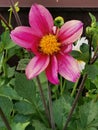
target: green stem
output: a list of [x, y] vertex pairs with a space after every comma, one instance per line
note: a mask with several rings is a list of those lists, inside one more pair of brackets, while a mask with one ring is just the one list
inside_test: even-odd
[[45, 110], [46, 115], [49, 122], [50, 123], [51, 122], [50, 119], [49, 111], [47, 107], [45, 98], [42, 87], [39, 77], [38, 76], [36, 77], [38, 85], [40, 92], [40, 93], [42, 100]]
[[2, 20], [11, 32], [12, 29], [9, 25], [8, 23], [2, 15], [0, 13], [0, 20]]
[[10, 11], [9, 18], [9, 24], [11, 27], [11, 21], [12, 15], [12, 11]]
[[1, 108], [0, 109], [0, 115], [2, 119], [5, 124], [5, 125], [8, 130], [12, 130], [8, 121], [6, 117]]
[[56, 130], [54, 119], [53, 115], [52, 102], [51, 91], [49, 83], [48, 84], [48, 89], [49, 101], [49, 106], [50, 114], [51, 122], [51, 126], [52, 130]]
[[73, 97], [76, 91], [77, 86], [79, 81], [79, 78], [76, 83], [74, 85], [71, 95], [71, 97]]
[[4, 77], [7, 77], [7, 63], [6, 65], [7, 59], [7, 50], [3, 51], [4, 53], [3, 63], [3, 67]]
[[88, 39], [89, 43], [88, 41], [89, 47], [89, 56], [88, 65], [90, 63], [92, 51], [91, 49], [92, 45], [92, 38], [87, 37], [89, 38]]
[[62, 95], [65, 89], [66, 80], [65, 79], [63, 85], [62, 89], [62, 93], [61, 93]]
[[64, 78], [60, 77], [60, 82], [61, 80], [60, 87], [60, 95], [62, 96], [65, 89], [66, 80], [63, 81], [62, 79]]
[[94, 57], [93, 55], [94, 58], [97, 54], [98, 50], [98, 45], [94, 53]]
[[0, 62], [0, 73], [1, 71], [3, 66], [4, 56], [4, 52], [3, 50]]
[[62, 96], [63, 92], [63, 88], [62, 77], [60, 75], [60, 93]]
[[92, 59], [91, 57], [90, 64], [92, 64], [97, 60], [98, 56], [98, 47], [97, 47], [94, 53], [94, 55]]
[[98, 58], [98, 54], [96, 54], [96, 55], [90, 62], [90, 64], [94, 64]]
[[21, 26], [22, 24], [19, 16], [15, 9], [14, 4], [14, 0], [9, 0], [10, 3], [12, 7], [15, 18], [18, 26]]
[[7, 77], [7, 68], [6, 63], [4, 58], [3, 66], [4, 76], [5, 77]]

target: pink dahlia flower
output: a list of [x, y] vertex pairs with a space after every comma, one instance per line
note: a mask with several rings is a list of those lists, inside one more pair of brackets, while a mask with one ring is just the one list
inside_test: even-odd
[[31, 50], [35, 55], [31, 60], [27, 66], [25, 72], [28, 79], [31, 79], [35, 77], [45, 70], [45, 71], [47, 78], [50, 82], [54, 84], [58, 84], [59, 83], [58, 74], [59, 74], [69, 81], [75, 82], [80, 75], [80, 73], [78, 65], [76, 61], [70, 54], [70, 53], [72, 50], [72, 43], [76, 41], [81, 35], [83, 30], [83, 23], [80, 21], [76, 20], [72, 20], [67, 22], [59, 29], [54, 29], [54, 22], [52, 17], [50, 13], [46, 8], [41, 5], [36, 4], [31, 7], [29, 15], [29, 21], [30, 27], [20, 26], [21, 27], [16, 27], [11, 33], [11, 39], [17, 44], [22, 47], [28, 50]]

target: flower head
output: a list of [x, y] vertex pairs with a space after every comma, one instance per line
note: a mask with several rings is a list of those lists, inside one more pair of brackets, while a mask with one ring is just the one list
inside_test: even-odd
[[21, 27], [16, 27], [11, 33], [11, 37], [14, 42], [23, 48], [31, 50], [35, 55], [31, 60], [27, 66], [26, 69], [26, 75], [28, 79], [31, 79], [35, 77], [41, 73], [43, 71], [47, 72], [46, 73], [47, 78], [50, 82], [54, 84], [58, 84], [59, 83], [58, 74], [59, 74], [69, 81], [75, 82], [80, 75], [80, 73], [78, 65], [75, 59], [69, 54], [72, 50], [72, 43], [76, 41], [81, 35], [83, 30], [83, 23], [80, 21], [76, 20], [72, 20], [65, 23], [60, 29], [56, 28], [54, 30], [54, 22], [52, 17], [50, 13], [45, 7], [41, 5], [36, 4], [31, 7], [29, 15], [29, 21], [30, 27], [20, 26]]

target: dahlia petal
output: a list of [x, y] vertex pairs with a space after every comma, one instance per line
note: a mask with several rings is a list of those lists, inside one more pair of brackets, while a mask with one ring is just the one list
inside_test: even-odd
[[73, 20], [66, 22], [61, 28], [58, 34], [58, 39], [59, 39], [61, 43], [68, 44], [72, 43], [79, 39], [79, 38], [81, 35], [83, 31], [83, 23], [80, 21], [76, 20]]
[[52, 30], [54, 35], [58, 33], [57, 32], [58, 28], [55, 26], [53, 26]]
[[46, 69], [46, 75], [49, 81], [54, 84], [58, 84], [59, 83], [58, 76], [58, 65], [57, 60], [55, 56], [52, 56], [49, 64], [47, 68]]
[[62, 52], [65, 54], [66, 53], [70, 53], [72, 50], [72, 44], [68, 44], [70, 45], [66, 45], [62, 46], [61, 51]]
[[28, 79], [31, 79], [35, 77], [41, 73], [41, 72], [45, 70], [49, 63], [49, 58], [50, 57], [46, 56], [40, 55], [42, 56], [36, 56], [32, 59], [31, 60], [28, 65], [27, 64], [26, 71], [25, 72]]
[[65, 56], [64, 54], [59, 54], [57, 57], [58, 60], [59, 70], [58, 70], [60, 75], [62, 76], [66, 79], [73, 82], [77, 82], [76, 81], [79, 77], [80, 76], [80, 72], [79, 67], [77, 62], [72, 56], [68, 55]]
[[30, 10], [29, 17], [29, 21], [31, 28], [32, 26], [33, 31], [38, 33], [39, 36], [44, 36], [42, 35], [48, 34], [52, 32], [53, 23], [53, 19], [50, 13], [45, 7], [41, 5], [36, 4], [32, 6]]
[[22, 47], [27, 48], [25, 49], [30, 49], [35, 41], [40, 38], [36, 37], [38, 36], [33, 35], [32, 30], [30, 27], [20, 26], [21, 27], [17, 27], [13, 30], [12, 30], [10, 35], [12, 40], [17, 44]]

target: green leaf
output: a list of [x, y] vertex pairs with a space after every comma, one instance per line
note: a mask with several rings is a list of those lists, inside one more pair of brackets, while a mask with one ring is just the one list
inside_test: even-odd
[[53, 103], [53, 107], [54, 119], [56, 123], [56, 124], [60, 130], [61, 128], [62, 130], [63, 122], [64, 110], [63, 111], [64, 107], [63, 109], [64, 105], [64, 103], [62, 107], [62, 99], [59, 99], [57, 100]]
[[16, 76], [15, 85], [15, 89], [20, 96], [26, 99], [31, 102], [35, 102], [36, 94], [36, 87], [33, 81], [32, 80], [28, 80], [24, 74], [17, 73]]
[[80, 60], [87, 62], [88, 62], [89, 53], [88, 49], [88, 45], [87, 45], [84, 43], [83, 43], [80, 48], [81, 52], [74, 50], [71, 52], [71, 54], [75, 59]]
[[62, 129], [64, 124], [62, 123], [65, 123], [67, 116], [71, 108], [72, 98], [70, 98], [70, 97], [66, 95], [66, 98], [63, 97], [63, 96], [58, 99], [57, 100], [53, 102], [53, 107], [54, 119], [56, 123], [56, 124], [60, 130]]
[[35, 128], [30, 124], [24, 129], [27, 130], [35, 130]]
[[7, 31], [3, 32], [1, 36], [1, 40], [4, 47], [4, 49], [5, 49], [7, 50], [12, 48], [17, 45], [10, 39], [10, 33], [7, 29]]
[[91, 80], [87, 78], [85, 82], [85, 87], [87, 90], [91, 90], [90, 89], [91, 85], [90, 87], [91, 83]]
[[0, 89], [0, 95], [6, 96], [7, 97], [11, 99], [17, 100], [21, 99], [21, 98], [14, 89], [9, 86], [1, 86]]
[[83, 43], [80, 48], [82, 54], [80, 58], [82, 60], [86, 62], [88, 62], [89, 56], [89, 46], [87, 44]]
[[98, 129], [94, 127], [90, 127], [90, 128], [85, 129], [87, 130], [98, 130]]
[[98, 43], [98, 31], [97, 32], [98, 28], [97, 30], [96, 28], [95, 32], [93, 34], [92, 39], [92, 43], [94, 50], [96, 50]]
[[[17, 57], [19, 53], [19, 56], [21, 55], [21, 48], [18, 46], [14, 46], [14, 47], [8, 50], [7, 52], [8, 56], [7, 55], [8, 60], [7, 58], [8, 61], [13, 55], [14, 59], [16, 55]], [[19, 57], [18, 57], [18, 58], [19, 58]]]
[[16, 123], [18, 124], [14, 123], [12, 125], [12, 130], [25, 130], [26, 126], [30, 123], [28, 122], [24, 123]]
[[45, 128], [47, 127], [39, 121], [37, 120], [33, 120], [33, 123], [32, 123], [35, 128], [35, 130], [53, 130], [49, 128]]
[[74, 58], [79, 60], [81, 56], [81, 52], [74, 50], [71, 52], [71, 54]]
[[10, 78], [14, 76], [15, 72], [15, 67], [10, 67], [8, 66], [7, 70], [7, 74], [8, 78]]
[[47, 124], [47, 119], [46, 121], [45, 116], [41, 111], [40, 113], [40, 109], [42, 112], [43, 108], [40, 108], [39, 110], [39, 104], [40, 106], [39, 100], [37, 103], [37, 98], [36, 97], [37, 93], [39, 96], [39, 92], [36, 93], [36, 87], [33, 81], [32, 80], [28, 80], [24, 74], [17, 73], [15, 77], [16, 77], [15, 84], [15, 89], [19, 95], [25, 99], [32, 104], [33, 108], [32, 107], [33, 111], [35, 108], [37, 116], [40, 118]]
[[81, 52], [83, 53], [87, 53], [88, 52], [89, 54], [89, 46], [87, 44], [83, 43], [80, 47]]
[[[86, 128], [87, 124], [87, 120], [89, 112], [86, 108], [89, 108], [89, 105], [87, 104], [85, 105], [80, 107], [79, 111], [80, 117], [80, 124], [82, 128]], [[85, 110], [85, 111], [84, 112], [84, 110]]]
[[97, 75], [94, 79], [94, 80], [91, 81], [96, 85], [96, 88], [98, 88], [98, 77]]
[[98, 119], [97, 115], [98, 117], [98, 102], [91, 101], [89, 104], [89, 112], [87, 120], [87, 124], [90, 124], [94, 119], [95, 121], [96, 116]]
[[17, 112], [25, 115], [27, 115], [35, 113], [35, 111], [31, 103], [30, 103], [26, 101], [22, 100], [16, 103], [15, 102], [15, 107], [16, 111], [19, 111]]
[[7, 130], [7, 129], [2, 119], [1, 118], [0, 116], [0, 130]]
[[10, 40], [8, 44], [6, 45], [5, 49], [7, 50], [12, 48], [16, 46], [16, 44], [12, 41]]
[[87, 103], [86, 103], [79, 107], [79, 109], [80, 121], [79, 122], [81, 123], [81, 127], [84, 129], [88, 128], [86, 129], [90, 128], [89, 129], [95, 126], [97, 126], [98, 128], [97, 124], [98, 126], [98, 122], [96, 125], [96, 123], [98, 120], [98, 102], [91, 101]]
[[9, 117], [13, 108], [13, 106], [12, 101], [8, 98], [4, 96], [1, 96], [0, 94], [0, 106], [6, 116]]
[[24, 58], [26, 59], [21, 59], [18, 64], [17, 69], [18, 70], [25, 70], [26, 67], [30, 60], [31, 59]]
[[23, 123], [27, 122], [31, 119], [31, 115], [27, 115], [19, 114], [19, 113], [15, 115], [13, 119], [14, 122], [17, 123]]
[[97, 68], [96, 64], [92, 64], [94, 65], [86, 65], [84, 72], [86, 72], [88, 74], [88, 78], [92, 80], [95, 79], [98, 74], [98, 66]]
[[98, 127], [98, 117], [96, 115], [96, 117], [89, 125], [89, 127]]
[[[81, 128], [79, 124], [79, 122], [77, 122], [77, 119], [72, 119], [71, 117], [71, 120], [67, 130], [84, 130], [82, 129]], [[78, 123], [78, 127], [77, 125]]]

